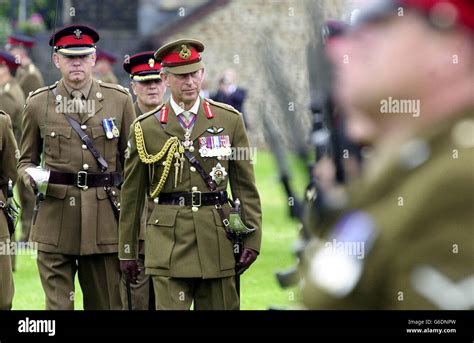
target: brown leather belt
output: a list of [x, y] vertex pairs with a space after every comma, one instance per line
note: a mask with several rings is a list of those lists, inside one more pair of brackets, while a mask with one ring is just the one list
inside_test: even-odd
[[79, 187], [77, 188], [94, 187], [107, 187], [118, 186], [122, 182], [122, 178], [120, 174], [116, 172], [108, 173], [88, 173], [84, 171], [80, 171], [77, 173], [60, 172], [54, 171], [50, 171], [49, 183], [53, 184], [72, 185]]
[[204, 192], [195, 191], [193, 192], [185, 192], [163, 193], [160, 194], [158, 200], [158, 204], [171, 205], [191, 206], [193, 207], [208, 206], [221, 205], [225, 204], [228, 200], [228, 195], [226, 191]]

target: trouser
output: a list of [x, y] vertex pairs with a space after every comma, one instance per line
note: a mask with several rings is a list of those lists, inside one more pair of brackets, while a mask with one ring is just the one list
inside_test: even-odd
[[84, 256], [67, 255], [38, 251], [38, 257], [37, 262], [41, 280], [46, 299], [46, 310], [74, 310], [75, 287], [74, 280], [77, 271], [79, 281], [83, 295], [83, 306], [85, 310], [120, 310], [122, 307], [120, 296], [120, 283], [121, 273], [117, 253], [88, 255]]
[[155, 293], [156, 305], [156, 310], [189, 310], [194, 300], [194, 310], [239, 310], [240, 303], [235, 286], [235, 276], [211, 279], [193, 278], [178, 278], [152, 275], [153, 284]]
[[[0, 255], [0, 310], [10, 310], [12, 306], [12, 302], [14, 293], [14, 288], [12, 272], [12, 268], [11, 259], [10, 255], [6, 254], [4, 255]], [[9, 241], [0, 241], [0, 244], [9, 244]], [[4, 251], [6, 250], [6, 247], [2, 247]]]
[[[16, 185], [17, 196], [18, 196], [20, 200], [21, 214], [21, 234], [18, 242], [28, 242], [30, 234], [33, 213], [35, 198], [34, 193], [22, 183], [19, 179]], [[11, 255], [12, 270], [15, 271], [16, 269], [16, 255]]]
[[[138, 280], [137, 284], [130, 284], [131, 288], [131, 301], [133, 310], [155, 310], [155, 303], [153, 285], [152, 280], [150, 276], [145, 274], [144, 261], [144, 256], [139, 254], [138, 265], [141, 270], [138, 276]], [[128, 310], [129, 308], [126, 285], [126, 277], [123, 273], [122, 276], [120, 287], [122, 306], [124, 310]]]

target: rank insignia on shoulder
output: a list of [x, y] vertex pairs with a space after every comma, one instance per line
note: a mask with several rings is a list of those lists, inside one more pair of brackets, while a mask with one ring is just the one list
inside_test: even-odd
[[232, 153], [230, 139], [228, 135], [218, 135], [220, 136], [215, 136], [199, 137], [199, 152], [202, 157], [207, 157], [230, 156]]
[[375, 223], [372, 217], [367, 213], [360, 211], [355, 211], [344, 216], [336, 225], [328, 239], [320, 249], [319, 248], [311, 259], [310, 268], [310, 277], [312, 282], [335, 297], [339, 298], [347, 296], [357, 285], [362, 274], [366, 254], [370, 252], [376, 236]]
[[209, 174], [211, 177], [216, 183], [218, 185], [224, 180], [227, 175], [227, 173], [224, 167], [219, 163], [214, 167], [213, 166], [211, 173]]
[[224, 128], [218, 128], [214, 126], [211, 127], [206, 130], [206, 131], [212, 134], [218, 134], [224, 131]]

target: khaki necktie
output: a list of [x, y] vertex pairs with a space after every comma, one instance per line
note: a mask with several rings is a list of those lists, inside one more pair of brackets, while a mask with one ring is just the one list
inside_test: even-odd
[[81, 91], [77, 90], [73, 90], [71, 93], [71, 94], [73, 97], [74, 107], [74, 111], [80, 115], [81, 114], [84, 112], [83, 100], [82, 99], [83, 95]]

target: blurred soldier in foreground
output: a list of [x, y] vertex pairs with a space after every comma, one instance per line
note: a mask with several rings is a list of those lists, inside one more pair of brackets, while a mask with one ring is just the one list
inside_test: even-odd
[[[135, 112], [139, 116], [154, 109], [162, 104], [163, 98], [166, 88], [160, 76], [161, 64], [155, 60], [153, 51], [144, 52], [131, 56], [123, 65], [124, 70], [130, 75], [131, 81], [131, 88], [136, 96], [136, 100], [134, 104]], [[146, 222], [149, 218], [154, 208], [154, 203], [152, 198], [148, 198], [148, 204], [144, 218], [145, 222], [141, 223], [142, 227], [139, 236], [140, 240], [139, 245], [139, 254], [137, 262], [139, 269], [139, 273], [136, 284], [131, 284], [131, 291], [132, 309], [137, 310], [142, 310], [155, 309], [153, 285], [150, 276], [145, 274], [144, 262], [145, 246], [144, 238], [145, 236]], [[126, 275], [123, 274], [122, 279], [121, 292], [124, 309], [128, 308], [128, 300], [125, 293]]]
[[11, 310], [14, 291], [11, 260], [9, 253], [10, 240], [12, 232], [10, 232], [12, 223], [8, 223], [9, 219], [9, 215], [7, 211], [9, 199], [9, 183], [14, 184], [18, 178], [16, 167], [19, 153], [17, 149], [17, 145], [14, 137], [10, 117], [4, 112], [0, 110], [0, 269], [1, 273], [0, 282], [0, 310]]
[[37, 196], [32, 224], [31, 240], [39, 243], [37, 263], [42, 284], [46, 298], [46, 308], [50, 310], [74, 310], [75, 276], [77, 272], [84, 298], [84, 310], [122, 309], [119, 288], [121, 276], [117, 254], [118, 232], [118, 218], [120, 210], [118, 186], [122, 183], [122, 171], [130, 126], [135, 117], [131, 95], [121, 86], [97, 81], [92, 78], [92, 70], [95, 60], [95, 44], [99, 39], [98, 33], [92, 28], [82, 25], [73, 25], [58, 30], [51, 38], [49, 43], [54, 49], [53, 60], [56, 67], [61, 71], [62, 79], [51, 86], [40, 88], [29, 96], [24, 112], [19, 171], [25, 185], [32, 188]]
[[[200, 53], [205, 49], [201, 42], [191, 39], [183, 39], [163, 45], [154, 55], [162, 63], [163, 69], [161, 76], [172, 95], [167, 103], [139, 117], [133, 124], [129, 145], [130, 153], [125, 168], [125, 178], [122, 190], [122, 209], [127, 215], [120, 218], [120, 248], [119, 253], [121, 267], [133, 283], [137, 280], [138, 234], [146, 193], [150, 194], [156, 203], [147, 225], [145, 263], [146, 273], [152, 275], [156, 301], [156, 309], [189, 310], [193, 303], [196, 310], [220, 309], [239, 310], [238, 278], [257, 258], [261, 240], [261, 208], [250, 158], [231, 154], [237, 148], [243, 151], [250, 148], [241, 114], [230, 106], [200, 97], [199, 93], [204, 75], [204, 65]], [[227, 192], [229, 183], [234, 200], [240, 199], [241, 207], [236, 204], [232, 213]], [[235, 260], [234, 251], [239, 255]]]
[[96, 56], [96, 63], [93, 69], [93, 74], [94, 78], [103, 82], [115, 84], [119, 84], [118, 80], [113, 71], [113, 64], [116, 64], [117, 59], [113, 54], [103, 49], [97, 48]]
[[382, 2], [361, 14], [359, 23], [348, 33], [345, 43], [338, 45], [339, 51], [332, 51], [330, 56], [347, 54], [350, 63], [337, 63], [335, 91], [339, 103], [345, 106], [348, 116], [364, 113], [376, 128], [374, 140], [375, 152], [361, 179], [348, 187], [349, 199], [333, 224], [323, 229], [324, 239], [314, 239], [306, 249], [302, 266], [302, 290], [303, 304], [312, 309], [474, 309], [473, 289], [474, 283], [474, 244], [472, 239], [474, 190], [474, 98], [473, 93], [474, 71], [474, 3], [469, 0], [391, 0]]

